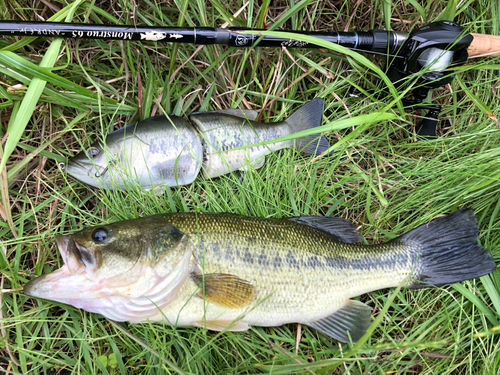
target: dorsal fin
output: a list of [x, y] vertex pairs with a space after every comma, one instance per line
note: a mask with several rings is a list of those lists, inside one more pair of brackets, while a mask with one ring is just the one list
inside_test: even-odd
[[299, 217], [295, 217], [289, 218], [289, 220], [321, 230], [327, 233], [336, 239], [337, 241], [347, 243], [354, 243], [363, 242], [363, 238], [357, 229], [354, 224], [342, 218], [338, 217], [308, 216], [301, 216]]
[[257, 111], [250, 109], [229, 108], [231, 109], [225, 109], [212, 111], [200, 112], [194, 112], [190, 114], [192, 115], [203, 114], [213, 113], [217, 113], [226, 114], [238, 117], [247, 119], [253, 121], [255, 121], [258, 115]]

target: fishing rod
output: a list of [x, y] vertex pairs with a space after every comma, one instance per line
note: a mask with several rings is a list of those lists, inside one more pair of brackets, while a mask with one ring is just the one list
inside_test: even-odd
[[[23, 21], [0, 20], [0, 35], [73, 38], [80, 39], [95, 39], [149, 41], [196, 44], [201, 45], [226, 45], [232, 47], [253, 47], [257, 45], [261, 47], [314, 48], [321, 48], [315, 44], [278, 36], [267, 36], [242, 34], [246, 31], [266, 31], [264, 30], [234, 27], [226, 28], [202, 27], [157, 27], [122, 25], [107, 25], [57, 22]], [[395, 53], [409, 37], [408, 33], [374, 29], [366, 32], [309, 32], [289, 30], [274, 32], [278, 35], [282, 32], [314, 37], [355, 50], [372, 53], [391, 54]], [[500, 37], [480, 34], [472, 34], [475, 42], [469, 45], [469, 57], [475, 57], [481, 55], [500, 56]], [[457, 32], [462, 34], [463, 28], [450, 21], [438, 21], [424, 27], [418, 30], [440, 35], [432, 35], [432, 39], [425, 37], [428, 41], [446, 42], [450, 37], [457, 38]], [[413, 32], [413, 43], [417, 39]], [[418, 38], [423, 39], [420, 32]]]
[[[259, 38], [258, 47], [319, 48], [317, 45], [293, 39], [278, 37], [243, 34], [240, 32], [249, 30], [258, 31], [265, 31], [253, 29], [232, 27], [228, 28], [196, 27], [154, 27], [88, 24], [73, 23], [17, 21], [0, 21], [0, 35], [52, 37], [91, 39], [126, 40], [183, 43], [203, 45], [226, 45], [232, 47], [255, 47]], [[361, 50], [366, 52], [387, 53], [387, 46], [394, 53], [406, 37], [406, 33], [388, 32], [381, 30], [371, 30], [367, 32], [317, 32], [285, 31], [292, 33], [311, 36], [349, 48]]]
[[325, 32], [275, 31], [276, 36], [265, 36], [244, 33], [249, 30], [258, 31], [265, 31], [238, 27], [223, 28], [203, 27], [158, 27], [140, 26], [24, 21], [0, 21], [0, 35], [40, 37], [57, 37], [81, 39], [97, 39], [184, 43], [202, 45], [224, 45], [241, 48], [256, 47], [320, 48], [319, 45], [285, 37], [279, 34], [288, 33], [313, 37], [361, 52], [386, 55], [393, 58], [388, 59], [387, 76], [399, 87], [404, 86], [406, 77], [425, 71], [420, 76], [415, 89], [412, 90], [413, 99], [403, 99], [403, 106], [415, 109], [422, 109], [428, 111], [417, 131], [422, 136], [435, 136], [435, 131], [441, 107], [436, 105], [426, 105], [420, 104], [427, 96], [429, 91], [451, 82], [455, 76], [444, 70], [465, 64], [468, 58], [485, 55], [492, 56], [500, 56], [500, 37], [480, 34], [470, 34], [457, 24], [451, 21], [438, 21], [424, 26], [409, 33], [375, 29], [364, 32]]

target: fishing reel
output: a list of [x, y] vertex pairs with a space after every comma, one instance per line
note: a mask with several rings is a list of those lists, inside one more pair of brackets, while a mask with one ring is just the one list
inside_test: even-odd
[[[430, 90], [438, 88], [451, 82], [454, 78], [454, 73], [448, 72], [446, 68], [463, 65], [467, 61], [468, 55], [467, 50], [474, 37], [463, 30], [465, 29], [452, 21], [438, 21], [425, 26], [408, 34], [397, 32], [386, 33], [381, 30], [371, 30], [374, 36], [373, 44], [384, 45], [384, 37], [387, 50], [392, 52], [389, 58], [387, 68], [387, 76], [399, 90], [405, 89], [410, 83], [414, 87], [411, 91], [412, 98], [406, 98], [402, 100], [404, 108], [427, 111], [417, 128], [417, 134], [423, 137], [431, 138], [436, 136], [436, 128], [441, 109], [440, 105], [422, 104]], [[359, 96], [361, 92], [352, 89], [351, 96]], [[416, 82], [410, 78], [416, 75], [420, 75]], [[386, 90], [376, 96], [388, 95]]]
[[397, 85], [404, 85], [405, 78], [425, 70], [420, 77], [417, 86], [413, 91], [413, 96], [417, 99], [423, 100], [427, 95], [428, 91], [439, 87], [451, 82], [455, 76], [445, 71], [447, 67], [464, 65], [468, 57], [467, 50], [473, 39], [472, 35], [464, 32], [464, 28], [451, 21], [438, 21], [425, 26], [409, 34], [397, 52], [396, 58], [392, 60], [388, 67], [387, 76]]
[[420, 104], [427, 96], [430, 90], [440, 87], [451, 82], [454, 78], [454, 74], [445, 69], [451, 67], [464, 65], [468, 57], [467, 49], [473, 40], [473, 36], [463, 30], [465, 29], [452, 21], [440, 21], [432, 23], [410, 33], [397, 51], [396, 57], [389, 61], [387, 72], [389, 79], [399, 88], [404, 88], [410, 83], [409, 76], [420, 75], [411, 93], [414, 99], [403, 99], [403, 105], [408, 108], [426, 110], [426, 114], [417, 128], [417, 134], [426, 137], [435, 137], [438, 119], [441, 109], [440, 105], [426, 105]]

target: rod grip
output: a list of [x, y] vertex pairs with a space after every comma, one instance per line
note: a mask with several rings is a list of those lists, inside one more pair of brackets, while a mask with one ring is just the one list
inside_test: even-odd
[[468, 58], [484, 57], [493, 57], [500, 56], [500, 36], [472, 33], [473, 39], [471, 44], [468, 49]]

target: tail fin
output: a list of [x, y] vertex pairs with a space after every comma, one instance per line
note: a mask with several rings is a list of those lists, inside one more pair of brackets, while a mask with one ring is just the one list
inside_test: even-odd
[[406, 287], [413, 288], [424, 288], [434, 286], [440, 286], [455, 283], [485, 275], [493, 271], [496, 265], [489, 251], [482, 246], [478, 244], [478, 229], [476, 217], [471, 209], [461, 209], [449, 215], [435, 219], [401, 236], [397, 240], [414, 248], [416, 247], [420, 249], [413, 277], [414, 281]]
[[[301, 107], [289, 117], [285, 120], [292, 128], [293, 133], [317, 127], [321, 125], [322, 119], [324, 101], [320, 98], [315, 98]], [[326, 151], [330, 146], [328, 140], [323, 136], [318, 136], [317, 133], [312, 135], [301, 138], [295, 140], [296, 144], [296, 148], [305, 153], [316, 155], [318, 155]]]

